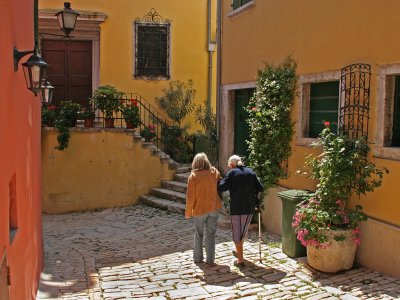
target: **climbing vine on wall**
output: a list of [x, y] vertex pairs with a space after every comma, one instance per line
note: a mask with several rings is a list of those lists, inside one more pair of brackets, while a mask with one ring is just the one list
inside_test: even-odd
[[297, 80], [296, 71], [296, 63], [291, 57], [287, 57], [281, 65], [277, 66], [266, 63], [263, 69], [258, 70], [256, 91], [250, 100], [248, 108], [249, 116], [248, 122], [250, 127], [249, 154], [249, 163], [260, 178], [264, 186], [265, 190], [278, 184], [279, 180], [287, 177], [287, 161], [291, 153], [291, 149], [290, 145], [294, 131], [294, 124], [291, 119], [290, 115], [294, 100]]

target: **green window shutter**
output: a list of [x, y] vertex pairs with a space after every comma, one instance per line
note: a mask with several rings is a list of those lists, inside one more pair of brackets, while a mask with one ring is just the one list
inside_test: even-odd
[[309, 124], [309, 137], [316, 138], [324, 128], [324, 122], [327, 121], [331, 122], [331, 129], [333, 133], [337, 131], [338, 116], [339, 104], [339, 81], [333, 81], [329, 82], [314, 83], [310, 84], [310, 101]]
[[392, 146], [400, 146], [400, 75], [397, 75], [395, 79], [395, 86], [394, 105], [393, 120], [392, 139]]

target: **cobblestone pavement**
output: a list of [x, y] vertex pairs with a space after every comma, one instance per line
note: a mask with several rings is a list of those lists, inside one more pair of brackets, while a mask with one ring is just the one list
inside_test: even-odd
[[313, 272], [302, 263], [288, 257], [280, 251], [279, 237], [262, 234], [265, 240], [262, 245], [263, 259], [262, 263], [258, 262], [259, 255], [257, 233], [251, 233], [245, 245], [246, 268], [238, 269], [232, 265], [233, 257], [231, 252], [233, 247], [228, 230], [217, 230], [216, 266], [212, 267], [205, 264], [194, 264], [192, 258], [193, 227], [190, 220], [186, 220], [180, 215], [139, 205], [134, 207], [110, 209], [96, 212], [75, 213], [59, 215], [43, 215], [43, 225], [45, 249], [45, 265], [42, 273], [37, 299], [247, 299], [340, 299], [344, 300], [359, 299], [400, 299], [400, 279], [388, 276], [366, 268], [356, 268], [344, 273], [329, 275]]

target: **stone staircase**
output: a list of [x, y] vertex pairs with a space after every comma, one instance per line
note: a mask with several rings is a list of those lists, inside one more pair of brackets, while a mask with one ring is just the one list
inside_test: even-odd
[[[190, 174], [191, 166], [189, 165], [179, 164], [175, 163], [175, 172], [173, 180], [169, 181], [162, 181], [161, 187], [154, 187], [150, 189], [149, 194], [140, 196], [139, 201], [144, 204], [153, 207], [166, 210], [177, 213], [184, 214], [185, 210], [187, 181]], [[222, 210], [218, 222], [218, 226], [221, 228], [230, 228], [230, 220], [225, 210]]]

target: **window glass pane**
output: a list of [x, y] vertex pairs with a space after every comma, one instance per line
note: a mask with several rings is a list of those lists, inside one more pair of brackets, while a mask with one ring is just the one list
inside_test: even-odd
[[397, 75], [395, 79], [395, 91], [394, 102], [393, 123], [392, 147], [393, 146], [400, 146], [400, 75]]
[[328, 82], [314, 83], [310, 84], [310, 103], [309, 126], [309, 137], [314, 138], [318, 137], [319, 133], [323, 130], [325, 121], [331, 122], [331, 129], [333, 133], [337, 131], [338, 116], [339, 96], [339, 81]]
[[169, 76], [168, 67], [168, 49], [169, 29], [168, 25], [137, 25], [136, 68], [136, 76]]
[[233, 0], [232, 2], [232, 6], [233, 10], [234, 10], [242, 6], [251, 1], [253, 0]]

